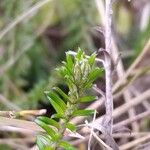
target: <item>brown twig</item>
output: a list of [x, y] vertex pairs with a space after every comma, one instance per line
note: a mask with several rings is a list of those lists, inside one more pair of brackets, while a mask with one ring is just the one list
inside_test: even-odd
[[[150, 135], [150, 132], [132, 132], [131, 134], [129, 133], [118, 133], [112, 134], [113, 138], [128, 138], [137, 137], [141, 137], [145, 136]], [[87, 135], [86, 136], [84, 139], [78, 139], [74, 141], [71, 141], [72, 146], [73, 145], [77, 145], [81, 143], [86, 142], [89, 138], [89, 134]], [[104, 139], [106, 138], [102, 135], [100, 135], [101, 140], [102, 139]]]
[[114, 124], [113, 128], [116, 129], [122, 126], [125, 126], [135, 121], [137, 121], [145, 118], [149, 116], [150, 114], [150, 110], [145, 112], [144, 112], [135, 116], [131, 118], [129, 118], [116, 124]]
[[139, 145], [139, 144], [144, 142], [148, 140], [150, 140], [150, 134], [149, 134], [145, 136], [137, 139], [128, 143], [121, 146], [120, 145], [120, 150], [125, 150], [133, 148], [135, 146]]
[[140, 95], [136, 97], [131, 101], [127, 103], [126, 103], [114, 110], [113, 115], [113, 117], [116, 117], [114, 118], [118, 117], [127, 111], [131, 108], [138, 105], [138, 104], [143, 103], [141, 102], [150, 97], [150, 89], [149, 89]]
[[[108, 116], [109, 120], [107, 120], [108, 124], [107, 122], [107, 129], [109, 134], [111, 135], [112, 133], [113, 119], [112, 115], [113, 111], [113, 104], [112, 87], [112, 81], [111, 74], [112, 76], [111, 67], [111, 60], [110, 58], [106, 56], [105, 59], [105, 74], [106, 90], [106, 97], [105, 104], [106, 112], [106, 116]], [[111, 57], [111, 48], [112, 50], [111, 41], [111, 29], [112, 13], [112, 0], [105, 0], [105, 49]]]
[[[113, 114], [113, 118], [117, 118], [118, 117], [129, 110], [131, 108], [143, 102], [143, 100], [148, 99], [146, 98], [150, 97], [150, 89], [144, 92], [144, 93], [139, 96], [135, 98], [131, 101], [127, 103], [126, 103], [114, 110]], [[96, 122], [99, 122], [97, 123], [102, 124], [103, 117], [99, 117], [101, 118], [96, 119]], [[132, 118], [130, 121], [133, 119], [135, 121], [132, 122], [136, 121], [136, 117], [135, 116], [135, 120]], [[148, 113], [144, 114], [144, 115], [148, 115], [146, 114]], [[144, 117], [143, 115], [142, 117]]]
[[132, 64], [121, 79], [117, 81], [118, 82], [114, 85], [113, 90], [114, 93], [120, 86], [121, 85], [124, 83], [127, 78], [132, 72], [135, 67], [136, 67], [143, 57], [150, 49], [150, 38], [144, 47], [140, 54]]
[[[132, 92], [135, 96], [139, 96], [141, 93], [133, 86], [130, 88]], [[150, 104], [148, 100], [146, 100], [142, 103], [144, 107], [146, 110], [149, 110], [150, 106]]]
[[46, 109], [42, 109], [40, 110], [30, 110], [16, 111], [0, 111], [0, 116], [4, 117], [8, 117], [13, 118], [20, 117], [35, 116], [44, 115], [46, 113]]
[[29, 121], [22, 120], [9, 118], [4, 117], [0, 117], [0, 129], [2, 129], [2, 127], [16, 127], [17, 130], [17, 128], [22, 130], [26, 130], [30, 132], [35, 133], [40, 131], [44, 131], [39, 127], [38, 128], [38, 124], [37, 126], [36, 123]]

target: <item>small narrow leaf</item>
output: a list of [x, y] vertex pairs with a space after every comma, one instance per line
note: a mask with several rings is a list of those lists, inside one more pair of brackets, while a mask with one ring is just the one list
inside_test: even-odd
[[73, 112], [73, 116], [88, 116], [94, 113], [94, 110], [76, 110]]
[[48, 96], [47, 96], [50, 101], [51, 104], [54, 108], [57, 113], [62, 114], [64, 113], [64, 110], [59, 106], [61, 105], [59, 105]]
[[64, 63], [65, 69], [64, 68], [64, 73], [67, 75], [72, 76], [72, 68], [69, 67], [67, 63]]
[[59, 146], [65, 149], [66, 150], [76, 150], [72, 145], [65, 141], [61, 141], [59, 144]]
[[68, 128], [70, 131], [75, 132], [76, 130], [76, 126], [75, 125], [71, 123], [67, 123], [66, 128]]
[[90, 102], [96, 99], [96, 96], [86, 96], [81, 98], [80, 97], [79, 102], [83, 103], [86, 102]]
[[63, 92], [60, 88], [56, 87], [52, 88], [59, 93], [64, 99], [65, 100], [69, 101], [69, 96]]
[[49, 146], [46, 146], [44, 150], [53, 150], [55, 149]]
[[68, 54], [66, 54], [67, 67], [70, 68], [71, 71], [73, 67], [73, 63], [72, 56]]
[[48, 96], [60, 106], [61, 106], [62, 109], [65, 110], [67, 106], [66, 105], [62, 99], [55, 93], [50, 91], [48, 94]]
[[86, 82], [83, 84], [83, 88], [88, 89], [92, 87], [92, 83], [90, 82]]
[[83, 55], [83, 52], [79, 47], [78, 50], [76, 57], [79, 61], [80, 60], [82, 55]]
[[39, 135], [38, 137], [37, 135], [36, 141], [37, 145], [40, 150], [44, 150], [45, 146], [45, 145], [47, 142], [47, 140], [43, 137]]
[[63, 119], [66, 119], [64, 115], [62, 114], [54, 114], [50, 117], [53, 118], [61, 119], [59, 118]]
[[45, 124], [53, 126], [57, 128], [58, 130], [60, 127], [58, 123], [59, 122], [57, 122], [54, 120], [50, 118], [43, 116], [41, 118], [41, 116], [37, 118], [39, 120], [45, 123]]
[[38, 119], [36, 119], [35, 122], [42, 128], [54, 139], [56, 139], [57, 135], [55, 131], [50, 127], [46, 124], [40, 120]]
[[97, 67], [95, 69], [91, 71], [88, 77], [88, 79], [91, 83], [92, 82], [101, 75], [102, 75], [102, 69], [101, 69]]
[[94, 64], [96, 56], [96, 53], [93, 53], [89, 58], [89, 60], [88, 61], [91, 66]]

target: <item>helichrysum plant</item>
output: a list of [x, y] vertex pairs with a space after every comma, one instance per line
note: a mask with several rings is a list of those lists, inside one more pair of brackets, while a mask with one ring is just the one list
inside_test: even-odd
[[93, 110], [79, 109], [79, 104], [81, 103], [85, 103], [91, 101], [95, 99], [95, 96], [87, 95], [86, 94], [86, 90], [89, 90], [92, 86], [93, 83], [98, 76], [102, 74], [102, 69], [98, 68], [95, 64], [95, 60], [96, 54], [94, 53], [90, 56], [85, 55], [85, 54], [80, 48], [76, 54], [77, 55], [71, 55], [70, 53], [66, 53], [66, 60], [60, 68], [57, 68], [57, 72], [58, 71], [65, 82], [69, 89], [69, 90], [68, 94], [64, 93], [60, 88], [56, 87], [53, 88], [52, 91], [46, 92], [47, 97], [54, 108], [56, 112], [56, 114], [51, 115], [51, 118], [45, 117], [38, 117], [35, 121], [39, 126], [45, 130], [45, 132], [40, 135], [37, 136], [37, 144], [40, 150], [55, 150], [61, 148], [65, 149], [66, 150], [74, 150], [75, 148], [68, 143], [69, 142], [63, 140], [64, 133], [66, 132], [66, 128], [73, 132], [76, 132], [76, 127], [74, 124], [70, 123], [70, 121], [73, 117], [80, 116], [87, 116], [91, 115], [94, 111]]

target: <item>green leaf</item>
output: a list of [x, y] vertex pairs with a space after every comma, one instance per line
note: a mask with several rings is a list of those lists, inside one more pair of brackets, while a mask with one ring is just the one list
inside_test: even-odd
[[65, 149], [66, 150], [76, 150], [72, 145], [65, 141], [61, 141], [59, 144], [59, 146]]
[[92, 70], [88, 76], [88, 81], [92, 82], [96, 80], [101, 74], [102, 76], [102, 69], [101, 69], [97, 67], [96, 68]]
[[60, 75], [64, 77], [66, 75], [65, 70], [66, 68], [64, 66], [56, 68], [56, 70]]
[[68, 67], [71, 71], [73, 67], [73, 63], [72, 56], [68, 54], [66, 54], [67, 67]]
[[88, 61], [91, 66], [94, 64], [96, 56], [96, 53], [93, 53], [89, 58], [89, 60]]
[[63, 109], [59, 106], [61, 105], [59, 105], [49, 97], [47, 98], [49, 99], [51, 104], [54, 108], [57, 113], [62, 114], [64, 113]]
[[37, 118], [39, 120], [45, 123], [45, 124], [53, 126], [57, 128], [58, 130], [60, 127], [60, 125], [58, 124], [59, 123], [54, 120], [50, 118], [43, 116], [41, 116]]
[[44, 150], [53, 150], [55, 149], [49, 146], [46, 146]]
[[63, 110], [66, 110], [67, 107], [63, 100], [55, 93], [53, 92], [49, 92], [48, 95], [50, 98], [56, 102], [58, 103], [56, 104], [59, 104]]
[[37, 135], [36, 142], [39, 149], [40, 150], [44, 150], [45, 146], [45, 144], [47, 141], [45, 138], [39, 135], [38, 137]]
[[83, 103], [86, 102], [90, 102], [96, 99], [96, 96], [86, 96], [81, 98], [80, 97], [79, 102]]
[[94, 110], [76, 110], [73, 112], [73, 116], [88, 116], [94, 113]]
[[65, 100], [69, 101], [69, 96], [64, 93], [60, 88], [56, 87], [52, 88], [61, 95], [64, 99]]
[[67, 128], [73, 132], [77, 131], [76, 130], [76, 126], [75, 125], [71, 123], [67, 123], [66, 128]]
[[36, 118], [35, 122], [49, 134], [52, 138], [52, 139], [56, 139], [57, 138], [57, 134], [56, 133], [53, 129], [43, 122], [41, 120], [37, 119]]
[[61, 98], [60, 98], [53, 92], [49, 92], [47, 95], [47, 96], [55, 110], [56, 110], [57, 113], [62, 114], [63, 114], [66, 109], [66, 105]]
[[64, 66], [63, 66], [59, 68], [57, 68], [58, 73], [64, 78], [66, 75], [71, 76], [72, 74], [72, 73], [68, 68], [65, 62], [64, 61]]
[[36, 142], [40, 150], [45, 150], [46, 146], [46, 145], [50, 145], [52, 142], [46, 135], [42, 136], [44, 135], [38, 135], [36, 139]]
[[64, 119], [65, 119], [67, 118], [63, 115], [65, 114], [54, 114], [50, 117], [53, 118], [61, 119], [59, 118]]
[[83, 84], [83, 88], [86, 89], [87, 89], [91, 88], [93, 84], [91, 82], [87, 82]]
[[83, 51], [79, 48], [78, 47], [78, 51], [76, 56], [77, 60], [80, 60], [82, 55], [83, 55]]
[[64, 68], [65, 66], [64, 71], [64, 75], [65, 73], [64, 77], [65, 75], [72, 76], [72, 67], [71, 69], [65, 61], [64, 64]]

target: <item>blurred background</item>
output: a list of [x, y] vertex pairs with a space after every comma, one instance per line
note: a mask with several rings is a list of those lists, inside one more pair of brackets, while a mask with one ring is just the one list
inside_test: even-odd
[[[71, 50], [76, 51], [79, 47], [84, 50], [88, 55], [100, 48], [104, 48], [104, 44], [103, 27], [104, 23], [103, 21], [104, 17], [100, 11], [101, 9], [97, 2], [99, 0], [50, 0], [47, 3], [36, 9], [31, 13], [28, 12], [38, 3], [43, 2], [39, 0], [0, 0], [0, 110], [13, 110], [36, 109], [47, 108], [49, 116], [52, 112], [52, 108], [44, 95], [44, 90], [50, 90], [53, 85], [57, 85], [63, 88], [62, 82], [59, 77], [55, 72], [55, 68], [59, 66], [64, 59], [66, 51]], [[112, 27], [113, 35], [119, 50], [125, 69], [129, 67], [138, 55], [150, 37], [150, 0], [131, 0], [130, 2], [126, 0], [116, 0], [113, 6], [113, 23]], [[9, 27], [16, 21], [18, 17], [22, 18], [22, 14], [26, 14], [26, 17], [22, 19], [14, 26], [10, 30]]]

